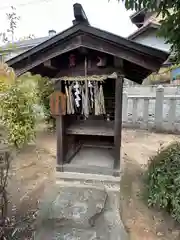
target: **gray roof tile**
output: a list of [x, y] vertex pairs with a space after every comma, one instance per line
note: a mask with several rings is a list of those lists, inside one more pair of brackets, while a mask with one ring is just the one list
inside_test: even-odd
[[[50, 37], [51, 36], [47, 36], [45, 37], [37, 38], [25, 40], [15, 42], [14, 44], [16, 48], [22, 48], [33, 47], [49, 39]], [[11, 48], [9, 43], [6, 44], [1, 46], [2, 51], [3, 50], [7, 50]]]

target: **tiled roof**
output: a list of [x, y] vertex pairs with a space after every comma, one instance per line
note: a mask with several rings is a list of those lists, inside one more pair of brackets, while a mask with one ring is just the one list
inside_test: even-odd
[[[49, 39], [50, 37], [51, 36], [48, 36], [39, 38], [24, 40], [15, 42], [14, 44], [16, 48], [21, 49], [22, 47], [22, 49], [24, 48], [33, 47]], [[7, 44], [6, 44], [2, 46], [1, 47], [2, 50], [7, 50], [11, 48], [9, 43]]]

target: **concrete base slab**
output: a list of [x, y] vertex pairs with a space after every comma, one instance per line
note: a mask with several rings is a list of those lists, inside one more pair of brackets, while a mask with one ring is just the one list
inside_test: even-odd
[[[128, 238], [127, 233], [126, 233], [121, 220], [119, 211], [120, 191], [119, 187], [120, 182], [115, 177], [109, 176], [104, 176], [104, 182], [97, 179], [94, 183], [92, 178], [88, 183], [84, 183], [85, 179], [80, 180], [80, 175], [79, 178], [79, 182], [75, 181], [68, 181], [59, 179], [58, 184], [55, 185], [51, 192], [48, 191], [45, 196], [44, 200], [40, 205], [40, 209], [38, 218], [37, 229], [35, 240], [78, 240], [95, 240], [99, 239], [106, 240], [127, 240]], [[112, 181], [108, 183], [105, 181]]]
[[89, 230], [79, 229], [75, 228], [71, 229], [67, 228], [56, 228], [58, 229], [50, 228], [48, 225], [47, 228], [43, 230], [38, 235], [36, 238], [36, 239], [49, 240], [86, 240], [93, 240], [97, 239], [96, 236], [97, 236], [95, 231]]

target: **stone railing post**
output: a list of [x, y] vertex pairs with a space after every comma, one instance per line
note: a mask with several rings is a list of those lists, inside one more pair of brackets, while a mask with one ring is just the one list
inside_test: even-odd
[[138, 98], [133, 98], [133, 104], [132, 115], [132, 119], [133, 125], [134, 127], [137, 123], [137, 115], [138, 117], [137, 113], [138, 103]]
[[169, 104], [168, 119], [168, 129], [172, 131], [176, 130], [175, 129], [176, 115], [176, 101], [175, 97], [173, 98], [169, 98]]
[[123, 122], [127, 122], [128, 120], [128, 95], [126, 91], [124, 91], [123, 94], [123, 107], [122, 118]]
[[145, 97], [143, 107], [143, 124], [145, 128], [148, 128], [149, 112], [149, 99], [146, 99]]
[[158, 131], [159, 130], [162, 128], [163, 120], [163, 110], [164, 94], [164, 89], [162, 85], [159, 85], [156, 90], [156, 95], [155, 110], [155, 127]]

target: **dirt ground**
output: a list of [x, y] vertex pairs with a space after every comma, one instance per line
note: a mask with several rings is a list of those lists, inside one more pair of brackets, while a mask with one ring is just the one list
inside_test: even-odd
[[123, 221], [126, 228], [129, 233], [130, 240], [180, 240], [180, 225], [174, 222], [170, 217], [165, 214], [154, 209], [149, 209], [143, 200], [141, 195], [143, 188], [143, 172], [146, 168], [149, 157], [156, 153], [158, 149], [162, 146], [166, 146], [171, 142], [180, 140], [179, 137], [180, 136], [150, 133], [145, 131], [131, 130], [123, 130], [123, 145], [124, 157], [123, 162], [124, 174], [122, 178], [121, 185], [121, 212]]
[[[130, 236], [130, 240], [176, 240], [180, 239], [180, 227], [176, 224], [167, 216], [154, 210], [147, 208], [140, 195], [140, 191], [143, 187], [142, 180], [142, 173], [146, 167], [149, 157], [156, 153], [156, 152], [161, 145], [165, 145], [175, 140], [179, 140], [179, 136], [150, 133], [145, 131], [137, 130], [123, 130], [123, 140], [122, 144], [123, 148], [123, 164], [124, 174], [121, 183], [121, 211], [123, 222]], [[11, 174], [9, 184], [9, 195], [13, 203], [10, 206], [10, 212], [15, 211], [20, 208], [23, 212], [27, 208], [36, 211], [37, 205], [43, 193], [45, 187], [51, 187], [52, 185], [55, 167], [56, 145], [56, 139], [55, 134], [47, 132], [38, 134], [36, 143], [29, 146], [16, 156], [12, 163]]]

